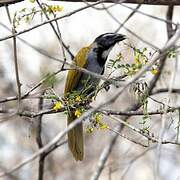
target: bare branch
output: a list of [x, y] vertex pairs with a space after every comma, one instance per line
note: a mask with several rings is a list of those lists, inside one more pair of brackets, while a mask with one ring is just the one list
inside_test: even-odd
[[132, 139], [124, 134], [119, 132], [114, 129], [108, 127], [107, 129], [113, 132], [126, 139], [129, 141], [134, 143], [135, 144], [139, 145], [143, 147], [147, 147], [149, 146], [142, 143]]
[[172, 21], [173, 20], [169, 18], [165, 19], [152, 15], [149, 14], [141, 11], [135, 8], [133, 8], [124, 4], [121, 4], [121, 6], [125, 7], [132, 10], [134, 13], [134, 11], [138, 13], [151, 18], [156, 20], [164, 22], [170, 24], [177, 26], [177, 24]]
[[155, 145], [147, 149], [134, 158], [130, 161], [128, 166], [126, 168], [124, 172], [121, 176], [120, 179], [123, 180], [124, 180], [127, 173], [135, 162], [142, 157], [148, 152], [151, 150], [152, 150], [157, 146]]
[[[168, 0], [170, 1], [164, 0], [147, 0], [149, 1], [145, 0], [126, 0], [126, 3], [142, 4], [155, 5], [180, 5], [180, 1], [178, 0]], [[0, 3], [0, 7], [8, 4], [13, 4], [24, 1], [25, 0], [1, 0]], [[82, 2], [82, 0], [64, 0], [62, 1], [71, 2]], [[95, 2], [98, 0], [87, 0], [87, 2]], [[107, 1], [105, 1], [110, 3], [114, 2], [114, 3], [117, 1], [109, 0]], [[50, 0], [53, 1], [61, 1], [59, 0]]]
[[[69, 54], [72, 60], [74, 57], [74, 55], [72, 53], [63, 41], [61, 36], [60, 29], [58, 23], [58, 22], [56, 19], [55, 21], [57, 29], [57, 31], [55, 28], [52, 22], [50, 22], [50, 25], [59, 41], [62, 48], [63, 58], [64, 58], [64, 62], [66, 62], [65, 52], [64, 49], [66, 49], [66, 50]], [[44, 14], [47, 20], [51, 20], [50, 19], [48, 15], [43, 9], [43, 7], [41, 3], [37, 0], [36, 1]], [[54, 14], [53, 11], [52, 13]], [[55, 19], [55, 16], [54, 17]], [[64, 66], [64, 63], [63, 64]]]
[[[130, 3], [141, 4], [156, 5], [180, 5], [180, 1], [178, 0], [168, 0], [170, 1], [166, 0], [126, 0], [125, 3]], [[81, 0], [64, 0], [62, 1], [73, 2], [81, 2]], [[106, 2], [110, 2], [111, 4], [111, 2], [115, 3], [118, 1], [116, 0], [109, 0]], [[86, 0], [89, 2], [96, 2], [96, 0]], [[59, 0], [51, 0], [54, 1], [61, 1]]]
[[8, 5], [13, 4], [24, 1], [25, 0], [0, 0], [0, 7], [3, 6], [4, 6]]
[[115, 32], [118, 32], [125, 24], [129, 19], [133, 17], [133, 16], [136, 12], [141, 6], [142, 5], [137, 5], [137, 6], [128, 16], [124, 21], [123, 23], [119, 25], [119, 26], [116, 30]]
[[[162, 89], [157, 89], [152, 92], [151, 95], [157, 94], [160, 93], [167, 93], [168, 92], [168, 88], [160, 88]], [[172, 93], [176, 93], [179, 94], [180, 93], [180, 89], [173, 88], [172, 91]]]
[[[96, 169], [91, 177], [91, 180], [98, 180], [99, 177], [101, 173], [105, 166], [105, 164], [110, 154], [118, 136], [118, 134], [117, 133], [113, 133], [111, 136], [111, 138], [109, 142], [104, 149], [99, 158]], [[120, 132], [122, 127], [123, 126], [119, 126], [115, 128], [116, 132]]]
[[[25, 117], [34, 118], [47, 114], [51, 114], [60, 113], [66, 111], [66, 108], [62, 108], [56, 111], [52, 109], [49, 109], [41, 110], [38, 112], [34, 112], [28, 111], [18, 112], [18, 115], [21, 116]], [[129, 110], [123, 111], [117, 111], [102, 109], [101, 111], [101, 109], [96, 112], [105, 113], [106, 115], [110, 115], [127, 116], [143, 116], [144, 114], [144, 112], [142, 111], [127, 111]], [[164, 113], [164, 111], [162, 110], [153, 110], [155, 111], [150, 111], [146, 112], [146, 114], [151, 115], [160, 115]], [[167, 109], [167, 113], [172, 113], [179, 109], [180, 107], [178, 106], [176, 107], [170, 107]], [[13, 110], [8, 110], [0, 109], [0, 113], [6, 114], [9, 113], [15, 113], [15, 111]], [[89, 102], [80, 103], [83, 104], [85, 109], [85, 107]], [[78, 107], [79, 105], [79, 103], [75, 104], [73, 104], [74, 107]], [[91, 107], [86, 107], [86, 109], [89, 109]]]
[[[105, 110], [101, 110], [98, 112], [102, 112], [103, 114], [103, 112], [107, 115], [112, 115], [127, 116], [143, 116], [144, 114], [144, 112], [142, 111], [121, 111]], [[162, 114], [165, 112], [162, 110], [155, 110], [157, 111], [153, 111], [145, 112], [149, 115], [155, 115]], [[168, 107], [167, 112], [173, 112], [179, 109], [180, 107], [175, 107], [173, 108], [169, 108]]]
[[165, 144], [175, 144], [179, 146], [180, 144], [180, 143], [175, 142], [167, 140], [162, 140], [164, 141], [157, 140], [159, 139], [153, 136], [155, 135], [152, 135], [143, 131], [142, 130], [135, 127], [131, 125], [127, 122], [123, 120], [112, 115], [109, 115], [111, 116], [107, 116], [114, 120], [118, 122], [123, 124], [125, 126], [129, 128], [135, 132], [143, 136], [149, 140], [153, 143], [157, 143], [160, 144], [158, 143]]
[[[41, 149], [43, 147], [42, 136], [42, 120], [43, 114], [39, 116], [37, 120], [37, 130], [36, 141], [39, 149]], [[44, 172], [45, 158], [44, 153], [42, 153], [39, 158], [39, 162], [38, 175], [38, 180], [43, 180]], [[43, 104], [43, 98], [41, 97], [39, 100], [38, 109], [41, 110], [42, 110]], [[45, 93], [43, 91], [42, 95]]]
[[[16, 80], [18, 95], [18, 111], [20, 107], [21, 93], [21, 84], [19, 76], [18, 62], [17, 53], [17, 47], [16, 38], [17, 37], [13, 36], [13, 48], [14, 58], [14, 62], [15, 70]], [[14, 27], [13, 20], [12, 22], [8, 6], [6, 6], [5, 5], [7, 14], [11, 27], [12, 25], [12, 33], [13, 35], [17, 32], [16, 31]]]
[[[155, 174], [155, 179], [159, 178], [160, 176], [160, 165], [162, 145], [163, 140], [165, 132], [166, 125], [167, 113], [168, 106], [170, 99], [171, 91], [174, 84], [177, 70], [177, 63], [176, 65], [177, 57], [176, 60], [174, 63], [173, 72], [172, 70], [170, 82], [169, 84], [168, 93], [166, 101], [166, 104], [164, 108], [164, 114], [162, 116], [161, 124], [160, 129], [158, 141], [158, 143], [156, 155], [155, 171], [154, 176]], [[167, 12], [167, 19], [173, 20], [173, 6], [169, 6]], [[170, 39], [171, 40], [173, 39], [173, 35], [169, 33], [172, 32], [173, 32], [172, 24], [167, 23], [167, 30], [168, 36]]]

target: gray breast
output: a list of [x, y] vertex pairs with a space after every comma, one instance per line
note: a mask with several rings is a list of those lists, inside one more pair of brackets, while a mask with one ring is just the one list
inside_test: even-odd
[[103, 70], [103, 67], [98, 64], [97, 59], [97, 52], [92, 48], [88, 54], [87, 57], [87, 62], [86, 69], [90, 71], [94, 72], [98, 74], [101, 74]]
[[[88, 95], [92, 93], [96, 88], [100, 81], [100, 79], [88, 74], [82, 73], [81, 78], [80, 76], [80, 81], [77, 87], [76, 86], [76, 90]], [[97, 62], [97, 56], [96, 52], [93, 51], [93, 49], [91, 49], [87, 56], [87, 62], [85, 68], [90, 71], [98, 74], [102, 74], [104, 69], [104, 67], [100, 66]]]

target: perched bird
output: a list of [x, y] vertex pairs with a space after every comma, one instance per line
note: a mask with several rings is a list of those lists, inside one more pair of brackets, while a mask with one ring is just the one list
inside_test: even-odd
[[[80, 50], [75, 57], [73, 63], [78, 66], [86, 69], [90, 71], [101, 75], [104, 73], [104, 69], [106, 61], [111, 50], [116, 43], [126, 39], [125, 35], [113, 33], [106, 33], [99, 36], [95, 39], [93, 43], [88, 46], [81, 49]], [[95, 91], [97, 86], [99, 83], [100, 79], [97, 78], [91, 75], [89, 75], [77, 70], [69, 70], [68, 73], [65, 86], [64, 94], [65, 96], [70, 93], [75, 91], [79, 92], [79, 93], [83, 91], [84, 94], [88, 96], [88, 95], [92, 94], [93, 97], [93, 92]], [[78, 160], [82, 161], [84, 156], [83, 133], [83, 127], [82, 123], [80, 124], [79, 124], [70, 131], [68, 133], [68, 144], [71, 151], [75, 159]], [[75, 115], [75, 111], [71, 110], [69, 111], [67, 120], [69, 124], [77, 118]], [[88, 87], [84, 87], [88, 85]]]

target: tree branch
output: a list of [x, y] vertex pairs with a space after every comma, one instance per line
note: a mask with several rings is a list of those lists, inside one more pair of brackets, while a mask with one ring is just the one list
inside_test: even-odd
[[25, 0], [0, 0], [0, 7], [5, 6], [11, 4], [13, 4], [24, 1]]
[[[42, 135], [42, 120], [43, 114], [39, 116], [37, 120], [37, 132], [36, 141], [39, 149], [43, 148], [44, 144], [43, 146]], [[38, 176], [38, 180], [43, 180], [44, 173], [45, 159], [44, 153], [42, 153], [39, 158]], [[43, 100], [42, 96], [41, 98], [39, 100], [38, 109], [41, 110], [42, 110], [44, 101]], [[42, 95], [45, 93], [43, 91]]]
[[[170, 1], [164, 0], [126, 0], [126, 3], [141, 4], [156, 5], [180, 5], [180, 0], [168, 0]], [[25, 0], [0, 0], [0, 7], [11, 4], [13, 4], [24, 1]], [[81, 0], [62, 0], [61, 1], [72, 2], [84, 2]], [[107, 0], [106, 2], [110, 3], [113, 2], [117, 2], [112, 0]], [[98, 0], [87, 0], [87, 2], [95, 2]], [[60, 1], [60, 0], [49, 0], [52, 1]]]
[[[18, 95], [18, 111], [20, 107], [21, 93], [21, 84], [19, 76], [18, 60], [17, 53], [17, 45], [16, 38], [14, 35], [13, 39], [13, 50], [14, 60], [14, 64], [15, 70], [16, 80]], [[6, 10], [10, 25], [12, 26], [12, 33], [13, 35], [17, 32], [16, 31], [12, 20], [10, 14], [8, 6], [5, 6]]]
[[[125, 3], [141, 4], [156, 5], [180, 5], [180, 0], [168, 0], [170, 1], [166, 0], [126, 0]], [[61, 1], [72, 2], [82, 2], [82, 0], [62, 0]], [[115, 3], [118, 1], [116, 0], [107, 0], [106, 2], [112, 3], [111, 2]], [[95, 2], [98, 0], [87, 0], [87, 2]], [[50, 0], [53, 1], [60, 1], [60, 0]]]

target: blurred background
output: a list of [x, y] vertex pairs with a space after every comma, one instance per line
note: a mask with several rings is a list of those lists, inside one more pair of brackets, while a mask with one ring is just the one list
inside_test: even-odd
[[[62, 63], [39, 53], [34, 47], [45, 52], [50, 55], [59, 59], [63, 59], [62, 51], [60, 43], [49, 24], [47, 24], [28, 32], [20, 35], [17, 41], [17, 48], [19, 69], [22, 93], [26, 92], [42, 79], [46, 74], [54, 72], [62, 67]], [[14, 166], [38, 150], [38, 146], [36, 141], [37, 131], [37, 118], [20, 117], [14, 114], [18, 104], [17, 100], [0, 103], [0, 110], [8, 110], [8, 113], [0, 113], [0, 169], [2, 173]], [[62, 39], [72, 53], [75, 55], [79, 49], [90, 44], [97, 36], [103, 33], [116, 31], [120, 26], [118, 22], [123, 23], [132, 11], [132, 10], [117, 4], [107, 9], [116, 20], [112, 18], [106, 10], [99, 10], [92, 7], [62, 19], [58, 21]], [[44, 180], [57, 180], [61, 179], [70, 180], [78, 180], [89, 179], [97, 168], [98, 159], [111, 138], [113, 132], [106, 130], [96, 130], [92, 133], [85, 133], [85, 161], [76, 163], [68, 149], [67, 143], [61, 146], [49, 154], [45, 161]], [[157, 154], [157, 144], [149, 142], [149, 147], [143, 147], [126, 139], [119, 136], [106, 163], [99, 180], [108, 180], [125, 179], [150, 180], [155, 179], [155, 169]], [[163, 47], [167, 41], [167, 34], [166, 23], [146, 16], [137, 12], [132, 16], [118, 32], [125, 34], [128, 38], [125, 42], [141, 49], [146, 48], [155, 50], [147, 44], [129, 32], [132, 31], [141, 38], [159, 48]], [[12, 39], [0, 41], [0, 99], [17, 95], [16, 77], [14, 67]], [[180, 150], [179, 146], [168, 144], [162, 146], [161, 152], [160, 171], [158, 179], [167, 180], [176, 180], [180, 179]], [[48, 143], [58, 133], [66, 127], [66, 116], [63, 112], [55, 114], [43, 115], [42, 120], [42, 134], [43, 144]], [[22, 180], [37, 179], [38, 173], [38, 161], [37, 159], [8, 176], [1, 179], [15, 179]], [[116, 102], [110, 105], [108, 109], [124, 111], [138, 99], [130, 89], [118, 98]], [[178, 112], [168, 114], [166, 121], [166, 130], [164, 135], [165, 139], [173, 139], [177, 132]], [[37, 112], [39, 99], [35, 97], [41, 94], [46, 87], [43, 85], [35, 91], [31, 97], [22, 101], [22, 109], [28, 111]], [[124, 58], [122, 63], [133, 63], [133, 54], [132, 49], [123, 43], [119, 43], [112, 51], [109, 58], [115, 58], [118, 52], [122, 53]], [[141, 5], [139, 11], [161, 18], [166, 19], [167, 6], [161, 6]], [[169, 86], [170, 76], [175, 63], [174, 59], [167, 59], [163, 74], [156, 87], [166, 88]], [[57, 16], [61, 16], [86, 5], [84, 3], [54, 2], [42, 1], [51, 5], [59, 5], [63, 7], [62, 11], [58, 12]], [[5, 7], [1, 7], [0, 16], [0, 39], [11, 34], [6, 27], [11, 28], [7, 15]], [[151, 133], [158, 137], [161, 125], [161, 116], [157, 115], [148, 118], [147, 123]], [[53, 89], [61, 98], [63, 95], [65, 79], [67, 71], [63, 71], [56, 76], [56, 82]], [[30, 3], [28, 0], [8, 7], [12, 18], [16, 12], [25, 8], [29, 9], [39, 6], [35, 3]], [[23, 21], [17, 27], [17, 31], [23, 31], [47, 19], [37, 14], [33, 19], [27, 23]], [[102, 102], [117, 91], [117, 88], [111, 87], [109, 91], [102, 90], [96, 99], [92, 104], [94, 106]], [[122, 133], [129, 137], [137, 141], [147, 144], [147, 140], [130, 129], [125, 127]], [[142, 128], [142, 116], [136, 116], [129, 119], [129, 123], [138, 128]], [[173, 22], [179, 22], [180, 12], [180, 7], [174, 7]], [[175, 106], [179, 106], [179, 94], [172, 94], [170, 103]], [[105, 116], [103, 119], [112, 129], [119, 123]], [[167, 94], [163, 93], [152, 96], [157, 100], [165, 102], [167, 98]], [[154, 110], [160, 105], [149, 99], [148, 106], [148, 110]], [[177, 65], [176, 79], [173, 88], [179, 88], [179, 66]], [[45, 100], [43, 109], [49, 108], [52, 104], [52, 100]], [[135, 9], [138, 5], [124, 4]], [[71, 62], [70, 55], [66, 53], [67, 61]], [[113, 4], [108, 3], [103, 6], [110, 6]], [[149, 75], [145, 78], [149, 79], [153, 75]], [[102, 5], [98, 5], [97, 8], [102, 8]], [[108, 74], [108, 68], [105, 73]]]

